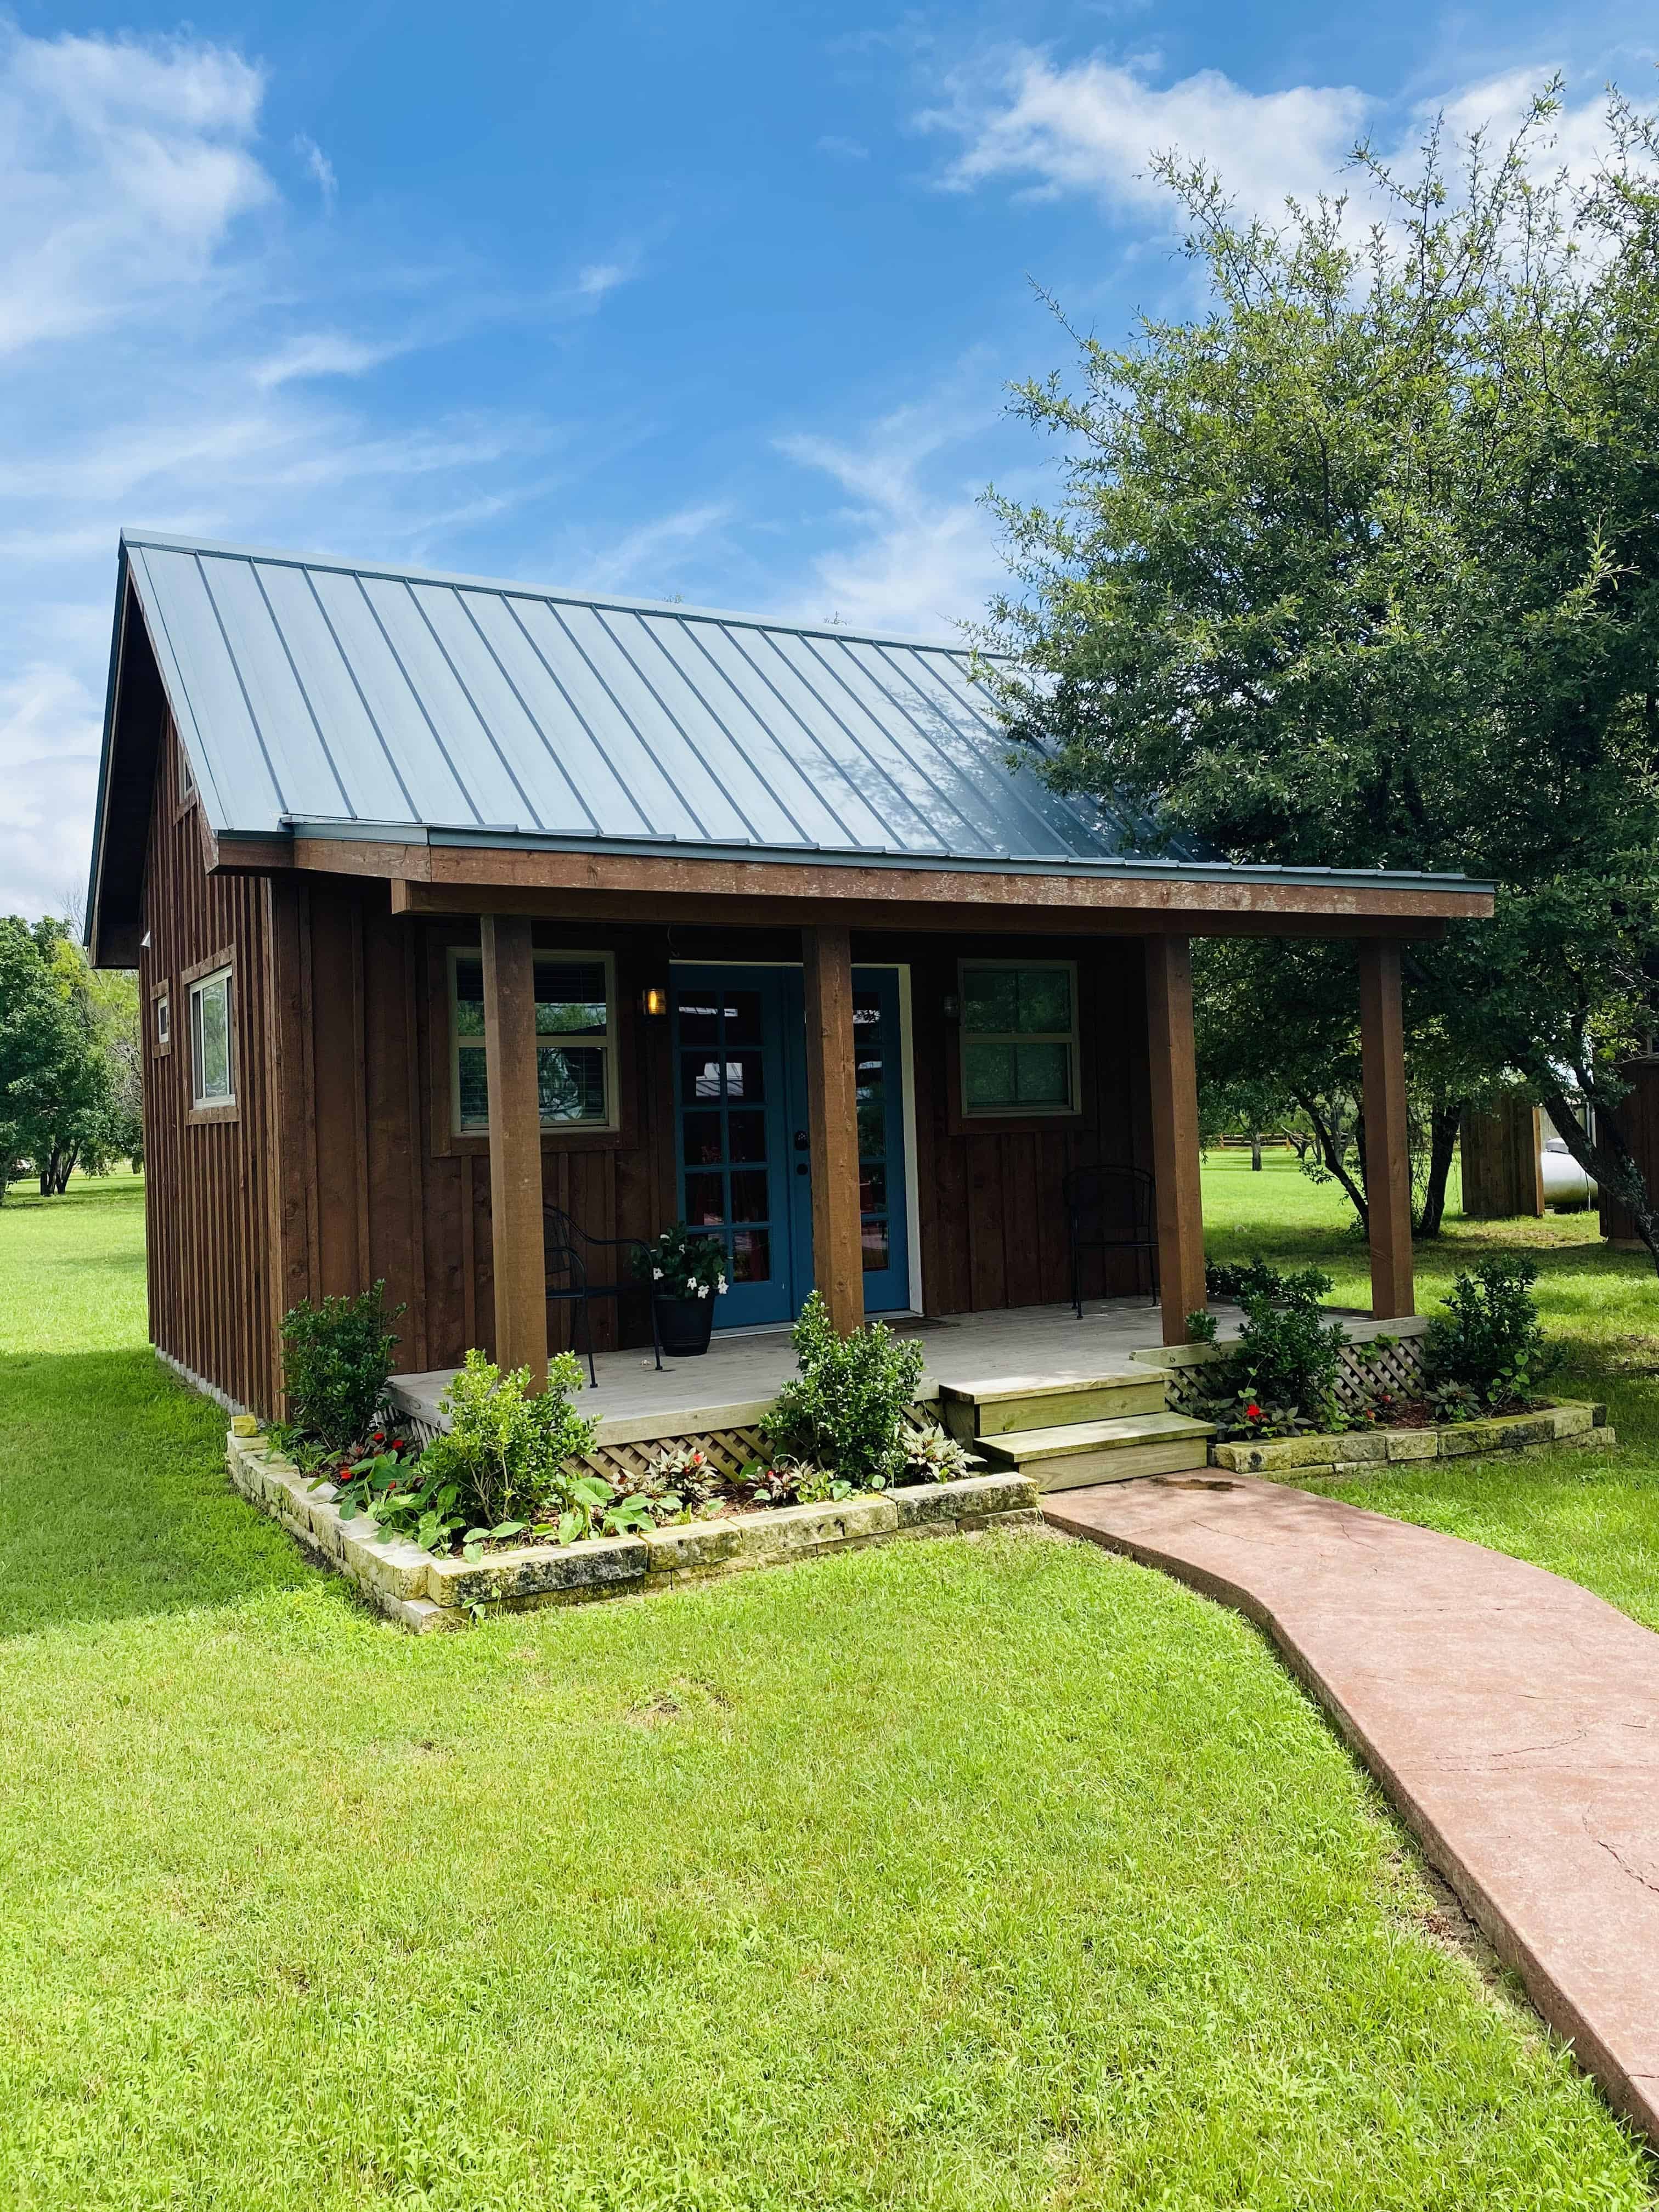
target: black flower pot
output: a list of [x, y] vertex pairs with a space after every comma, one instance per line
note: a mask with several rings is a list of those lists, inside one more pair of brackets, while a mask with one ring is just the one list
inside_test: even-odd
[[653, 1303], [659, 1346], [665, 1355], [681, 1358], [703, 1355], [708, 1350], [711, 1337], [714, 1298], [712, 1291], [708, 1296], [684, 1297], [656, 1295]]

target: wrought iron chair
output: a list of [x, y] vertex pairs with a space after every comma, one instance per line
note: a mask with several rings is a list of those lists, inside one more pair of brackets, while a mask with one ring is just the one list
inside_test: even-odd
[[[597, 1299], [619, 1302], [623, 1297], [636, 1291], [646, 1296], [651, 1314], [653, 1351], [657, 1370], [663, 1368], [654, 1301], [649, 1297], [649, 1283], [638, 1280], [593, 1280], [590, 1273], [590, 1255], [648, 1249], [647, 1240], [631, 1237], [604, 1238], [589, 1235], [567, 1211], [552, 1205], [544, 1205], [544, 1231], [546, 1295], [549, 1304], [569, 1303], [577, 1310], [572, 1325], [579, 1315], [585, 1351], [590, 1375], [590, 1387], [597, 1388], [590, 1307]], [[605, 1259], [603, 1270], [616, 1273], [617, 1262]]]
[[1066, 1212], [1073, 1304], [1076, 1317], [1082, 1319], [1081, 1260], [1085, 1251], [1129, 1251], [1137, 1255], [1136, 1274], [1139, 1275], [1139, 1254], [1148, 1259], [1152, 1299], [1156, 1304], [1159, 1291], [1154, 1178], [1143, 1169], [1116, 1165], [1081, 1167], [1067, 1173], [1061, 1188]]

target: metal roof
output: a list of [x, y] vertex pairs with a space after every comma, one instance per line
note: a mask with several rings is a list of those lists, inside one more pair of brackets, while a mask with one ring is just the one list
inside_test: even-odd
[[1129, 841], [1099, 810], [1054, 795], [1030, 768], [1009, 766], [1009, 744], [965, 647], [664, 604], [581, 595], [503, 582], [335, 562], [131, 533], [122, 541], [172, 709], [215, 831], [224, 834], [446, 835], [574, 844], [1044, 866], [1124, 858]]
[[1060, 871], [1149, 879], [1439, 889], [1480, 896], [1491, 890], [1459, 875], [1219, 861], [1048, 787], [1031, 765], [1013, 760], [992, 697], [963, 645], [421, 570], [352, 564], [137, 532], [124, 532], [88, 922], [97, 914], [112, 797], [122, 595], [131, 579], [162, 685], [216, 835], [638, 852], [1018, 872]]

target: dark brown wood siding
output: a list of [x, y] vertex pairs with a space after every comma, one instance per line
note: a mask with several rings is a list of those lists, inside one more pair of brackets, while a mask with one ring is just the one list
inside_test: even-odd
[[[179, 746], [166, 731], [153, 794], [143, 902], [143, 924], [149, 939], [139, 953], [140, 993], [145, 1025], [143, 1073], [149, 1329], [155, 1345], [241, 1405], [269, 1408], [276, 1387], [276, 1289], [270, 1267], [275, 1197], [270, 959], [271, 893], [265, 878], [210, 877], [205, 867], [198, 806], [180, 793]], [[232, 968], [234, 1115], [201, 1118], [193, 1114], [187, 976], [223, 953]], [[173, 1042], [167, 1054], [156, 1051], [156, 988], [168, 991]]]
[[[1630, 1088], [1613, 1115], [1650, 1193], [1659, 1189], [1659, 1060], [1644, 1059], [1624, 1062], [1618, 1072]], [[1628, 1210], [1605, 1193], [1599, 1199], [1599, 1224], [1602, 1236], [1615, 1244], [1643, 1249]]]
[[[240, 1121], [206, 1127], [187, 1123], [183, 999], [174, 985], [178, 1047], [151, 1086], [152, 1280], [156, 1342], [233, 1397], [269, 1413], [277, 1402], [279, 1316], [299, 1298], [353, 1292], [380, 1279], [401, 1305], [399, 1365], [410, 1371], [454, 1365], [471, 1344], [494, 1351], [489, 1165], [486, 1142], [450, 1130], [447, 946], [477, 940], [476, 924], [393, 918], [384, 882], [300, 872], [211, 879], [204, 873], [192, 810], [175, 822], [171, 747], [153, 835], [146, 985], [232, 943], [236, 949]], [[1068, 1169], [1096, 1161], [1152, 1165], [1144, 980], [1139, 942], [896, 935], [855, 936], [854, 961], [909, 968], [922, 1294], [933, 1314], [1062, 1302], [1070, 1291], [1062, 1184]], [[675, 1212], [675, 1123], [668, 1024], [639, 1014], [641, 988], [668, 975], [670, 956], [715, 961], [789, 958], [799, 951], [793, 937], [720, 933], [538, 923], [538, 945], [609, 950], [617, 962], [619, 1130], [545, 1141], [545, 1194], [598, 1237], [649, 1237]], [[957, 1093], [957, 1030], [947, 1012], [963, 957], [1072, 957], [1078, 964], [1084, 1079], [1080, 1115], [1007, 1127], [964, 1121]], [[650, 1340], [641, 1296], [593, 1310], [598, 1348]], [[1085, 1267], [1086, 1294], [1132, 1294], [1146, 1284], [1125, 1255]], [[570, 1341], [569, 1310], [553, 1310], [554, 1346]]]

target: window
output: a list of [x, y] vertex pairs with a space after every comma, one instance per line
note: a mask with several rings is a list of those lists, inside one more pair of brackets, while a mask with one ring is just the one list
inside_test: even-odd
[[189, 988], [192, 1091], [192, 1103], [197, 1109], [228, 1105], [234, 1103], [234, 1078], [232, 1024], [232, 970], [226, 965], [191, 982]]
[[177, 742], [177, 752], [179, 805], [182, 808], [196, 795], [195, 779], [187, 751], [182, 740]]
[[1079, 1111], [1076, 968], [1071, 962], [1023, 963], [998, 961], [962, 964], [960, 1000], [963, 1111], [965, 1117], [1054, 1115]]
[[[579, 1127], [608, 1130], [616, 1127], [615, 1011], [614, 963], [609, 953], [538, 953], [534, 959], [538, 1070], [542, 1127], [552, 1129]], [[459, 1133], [483, 1133], [489, 1128], [482, 954], [459, 948], [450, 952], [453, 1122]]]
[[163, 984], [155, 987], [152, 994], [154, 1029], [153, 1036], [154, 1049], [156, 1055], [161, 1056], [170, 1053], [172, 1042], [170, 1009], [170, 986]]

